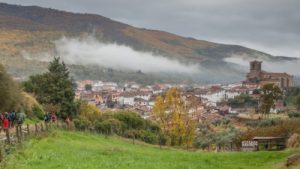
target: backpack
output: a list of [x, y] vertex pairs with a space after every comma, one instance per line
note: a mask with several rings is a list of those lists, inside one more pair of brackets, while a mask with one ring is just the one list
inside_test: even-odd
[[18, 119], [17, 119], [19, 124], [22, 124], [24, 121], [26, 117], [27, 116], [23, 113], [19, 113], [18, 115]]
[[44, 116], [44, 121], [46, 121], [46, 123], [49, 119], [48, 115], [46, 113]]

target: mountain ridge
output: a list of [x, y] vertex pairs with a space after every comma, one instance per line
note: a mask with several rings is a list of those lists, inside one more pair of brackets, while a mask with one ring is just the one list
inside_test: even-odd
[[283, 61], [293, 59], [288, 57], [275, 57], [269, 54], [259, 51], [238, 45], [231, 45], [212, 42], [204, 40], [198, 40], [194, 38], [184, 37], [165, 31], [145, 29], [146, 28], [138, 28], [100, 15], [94, 14], [67, 12], [66, 11], [36, 6], [30, 6], [12, 5], [4, 3], [0, 3], [0, 54], [8, 57], [12, 56], [17, 57], [21, 57], [24, 52], [34, 55], [41, 53], [55, 53], [55, 46], [54, 41], [59, 39], [63, 36], [70, 37], [83, 37], [88, 35], [92, 35], [98, 40], [105, 43], [113, 43], [128, 46], [139, 52], [148, 52], [185, 63], [198, 63], [207, 69], [215, 71], [215, 69], [234, 75], [236, 80], [241, 80], [244, 76], [245, 72], [232, 69], [232, 64], [226, 62], [225, 59], [234, 56], [242, 57], [248, 60], [253, 60], [255, 59], [262, 60]]
[[[44, 31], [60, 31], [76, 33], [88, 32], [92, 32], [94, 31], [100, 34], [107, 40], [131, 46], [136, 50], [144, 51], [150, 51], [153, 49], [157, 49], [164, 55], [176, 54], [187, 57], [202, 59], [209, 56], [205, 49], [201, 54], [201, 49], [213, 48], [217, 48], [225, 44], [222, 44], [191, 38], [184, 37], [171, 33], [165, 31], [145, 29], [143, 28], [137, 28], [111, 19], [100, 15], [92, 14], [68, 12], [49, 8], [44, 8], [36, 6], [23, 6], [0, 3], [0, 16], [2, 16], [1, 23], [5, 20], [4, 16], [10, 17], [10, 22], [13, 22], [12, 17], [19, 19], [23, 19], [23, 21], [30, 21], [33, 30]], [[14, 25], [1, 24], [0, 28], [6, 28], [19, 29], [27, 31], [32, 29], [25, 26], [21, 27], [14, 27]], [[226, 45], [226, 49], [232, 47], [234, 53], [236, 47], [241, 48], [249, 53], [253, 52], [253, 49], [247, 48], [237, 45]], [[259, 51], [259, 53], [270, 57], [270, 55]], [[19, 23], [18, 19], [16, 23]]]

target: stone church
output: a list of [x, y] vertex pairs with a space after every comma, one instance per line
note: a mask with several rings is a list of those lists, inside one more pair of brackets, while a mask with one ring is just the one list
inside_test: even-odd
[[291, 75], [284, 72], [285, 73], [279, 73], [267, 72], [262, 70], [262, 62], [260, 61], [255, 61], [257, 60], [250, 62], [250, 71], [247, 75], [247, 80], [243, 83], [249, 84], [253, 84], [253, 83], [257, 84], [261, 86], [271, 83], [276, 85], [281, 88], [285, 88], [294, 86], [294, 77]]

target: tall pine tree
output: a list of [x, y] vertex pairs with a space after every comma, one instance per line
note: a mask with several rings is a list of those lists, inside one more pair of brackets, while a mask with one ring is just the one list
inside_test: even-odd
[[59, 57], [55, 57], [53, 61], [51, 62], [48, 68], [48, 72], [41, 75], [31, 76], [28, 81], [24, 83], [25, 90], [29, 92], [33, 92], [36, 96], [39, 102], [43, 104], [47, 107], [58, 107], [57, 113], [62, 117], [71, 116], [77, 113], [76, 107], [74, 101], [75, 94], [74, 89], [74, 84], [69, 75], [69, 71], [64, 62], [61, 62]]

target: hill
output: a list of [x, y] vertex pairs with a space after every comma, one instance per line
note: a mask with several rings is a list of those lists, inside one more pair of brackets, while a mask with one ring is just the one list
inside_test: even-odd
[[[0, 56], [5, 57], [7, 67], [17, 76], [25, 76], [42, 70], [41, 64], [19, 65], [12, 64], [11, 57], [24, 61], [24, 53], [34, 56], [46, 53], [52, 55], [56, 54], [56, 50], [54, 41], [59, 39], [63, 36], [68, 37], [83, 37], [87, 35], [92, 35], [98, 40], [105, 43], [116, 43], [122, 45], [128, 46], [137, 51], [144, 52], [149, 52], [184, 63], [198, 63], [210, 72], [209, 75], [201, 77], [192, 77], [192, 79], [201, 80], [214, 76], [220, 77], [220, 80], [224, 79], [231, 80], [242, 80], [244, 76], [245, 72], [236, 68], [231, 67], [238, 66], [224, 61], [224, 59], [234, 56], [237, 56], [248, 59], [279, 60], [289, 60], [285, 57], [277, 58], [265, 53], [237, 45], [228, 45], [216, 43], [184, 37], [163, 31], [138, 28], [119, 22], [110, 19], [99, 15], [75, 13], [68, 12], [34, 6], [22, 6], [0, 3]], [[222, 75], [217, 76], [217, 72], [227, 72], [225, 77]], [[27, 74], [21, 71], [24, 66], [29, 70]], [[126, 79], [127, 75], [123, 78]]]
[[106, 138], [102, 136], [84, 133], [74, 132], [68, 132], [58, 131], [53, 133], [49, 137], [43, 138], [38, 138], [31, 140], [24, 145], [23, 149], [10, 155], [5, 163], [2, 167], [5, 169], [16, 169], [14, 168], [31, 169], [66, 168], [79, 169], [83, 168], [90, 169], [96, 168], [115, 169], [165, 169], [182, 169], [186, 168], [193, 169], [214, 169], [218, 168], [229, 169], [237, 168], [246, 169], [254, 169], [280, 168], [285, 158], [296, 151], [266, 152], [254, 152], [224, 153], [190, 152], [182, 150], [167, 148], [160, 150], [158, 147], [142, 143], [138, 143], [134, 145], [128, 140], [112, 137]]
[[[104, 40], [114, 42], [121, 44], [125, 44], [132, 47], [137, 50], [144, 51], [157, 51], [168, 56], [177, 57], [194, 60], [203, 60], [227, 57], [233, 53], [238, 54], [238, 53], [251, 55], [254, 57], [263, 55], [266, 57], [270, 57], [270, 55], [240, 46], [219, 44], [206, 41], [182, 37], [177, 35], [162, 31], [142, 29], [118, 22], [112, 20], [108, 18], [98, 15], [73, 13], [50, 9], [43, 8], [35, 6], [21, 6], [11, 5], [0, 3], [0, 28], [9, 30], [9, 33], [16, 34], [11, 30], [18, 30], [30, 33], [37, 33], [34, 31], [45, 32], [53, 32], [59, 34], [59, 32], [65, 32], [77, 34], [89, 32], [96, 32], [96, 35], [101, 35]], [[34, 48], [34, 44], [26, 44], [26, 46]], [[47, 34], [46, 37], [55, 36]]]

